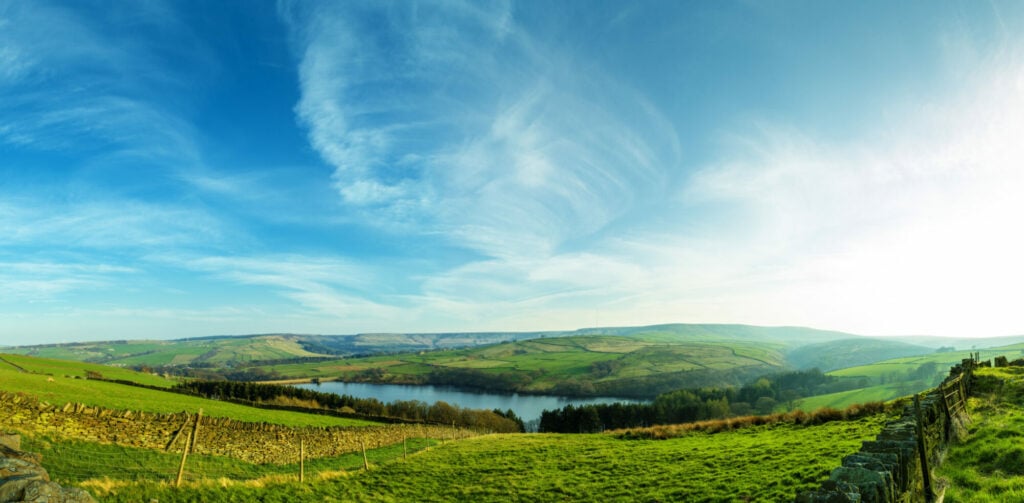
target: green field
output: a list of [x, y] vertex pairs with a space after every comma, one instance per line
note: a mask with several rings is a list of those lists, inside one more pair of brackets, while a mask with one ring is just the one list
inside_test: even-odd
[[1024, 343], [1006, 346], [976, 350], [933, 353], [919, 356], [891, 359], [867, 365], [846, 368], [832, 371], [827, 374], [842, 377], [867, 377], [875, 381], [888, 374], [912, 372], [923, 364], [930, 363], [935, 364], [936, 368], [943, 373], [948, 373], [949, 368], [965, 359], [970, 358], [973, 352], [980, 353], [980, 360], [988, 360], [998, 356], [1005, 356], [1011, 360], [1024, 357]]
[[650, 379], [662, 376], [676, 376], [674, 389], [685, 387], [692, 381], [694, 386], [714, 384], [740, 384], [734, 376], [777, 371], [785, 367], [784, 345], [707, 337], [702, 340], [681, 339], [665, 333], [656, 332], [621, 336], [595, 335], [534, 339], [467, 349], [386, 355], [259, 367], [277, 373], [283, 378], [320, 378], [415, 384], [434, 383], [432, 373], [445, 370], [474, 371], [478, 374], [460, 374], [460, 384], [473, 386], [475, 378], [485, 388], [544, 393], [596, 394], [614, 392], [608, 390], [633, 389], [634, 393], [652, 396], [668, 389], [657, 389], [662, 383], [650, 384], [651, 390], [644, 390]]
[[991, 502], [1024, 501], [1024, 367], [1008, 368], [980, 369], [976, 374], [974, 396], [969, 401], [968, 412], [973, 421], [969, 428], [969, 436], [963, 443], [953, 444], [949, 449], [944, 462], [935, 473], [948, 484], [945, 502]]
[[[833, 368], [838, 362], [865, 362], [931, 350], [919, 341], [911, 343], [796, 327], [672, 324], [642, 327], [612, 327], [581, 329], [572, 332], [428, 334], [365, 334], [346, 336], [321, 336], [290, 334], [198, 338], [169, 341], [113, 341], [7, 348], [8, 352], [139, 368], [147, 367], [199, 377], [249, 380], [304, 379], [335, 379], [360, 382], [451, 385], [495, 391], [584, 396], [612, 396], [650, 398], [679, 388], [740, 386], [759, 376], [797, 368]], [[863, 388], [902, 382], [935, 380], [939, 375], [907, 377], [907, 373], [928, 362], [943, 368], [967, 355], [965, 351], [902, 358], [881, 364], [837, 370], [831, 374], [855, 380], [864, 379]], [[822, 399], [812, 403], [838, 406], [915, 391], [891, 385]], [[333, 358], [329, 355], [361, 354], [370, 356]]]
[[[62, 484], [74, 484], [89, 489], [97, 496], [107, 496], [108, 487], [127, 485], [130, 489], [120, 491], [120, 495], [113, 499], [126, 498], [126, 492], [131, 492], [142, 500], [150, 500], [141, 493], [140, 488], [149, 485], [156, 487], [175, 480], [181, 461], [181, 454], [109, 444], [43, 437], [23, 437], [22, 449], [43, 454], [43, 464], [53, 480]], [[197, 454], [189, 456], [183, 479], [185, 483], [222, 480], [242, 482], [266, 478], [297, 479], [300, 472], [300, 463], [282, 464], [255, 464], [223, 456]], [[319, 476], [360, 469], [364, 463], [361, 453], [349, 453], [344, 455], [306, 460], [302, 467], [305, 476], [314, 479]], [[374, 464], [385, 463], [439, 444], [437, 439], [409, 438], [406, 443], [367, 449], [367, 460]]]
[[879, 401], [888, 401], [932, 388], [947, 375], [951, 366], [958, 364], [964, 359], [970, 358], [972, 352], [980, 353], [981, 360], [990, 360], [997, 356], [1005, 356], [1011, 360], [1024, 356], [1024, 343], [973, 351], [961, 351], [934, 353], [918, 356], [892, 359], [870, 364], [830, 371], [828, 375], [854, 380], [862, 381], [866, 384], [863, 388], [802, 399], [796, 402], [796, 407], [806, 411], [810, 411], [822, 407], [844, 408], [852, 404]]
[[922, 381], [908, 381], [882, 385], [871, 386], [864, 388], [841, 392], [814, 396], [798, 400], [794, 407], [806, 411], [813, 411], [825, 407], [843, 410], [851, 405], [875, 402], [883, 402], [910, 395], [934, 387]]
[[[6, 355], [1, 355], [4, 359], [17, 364], [30, 372], [19, 370], [10, 365], [0, 362], [0, 390], [28, 394], [55, 405], [61, 405], [70, 402], [113, 409], [163, 413], [192, 412], [203, 409], [205, 415], [213, 417], [230, 417], [241, 421], [262, 422], [293, 426], [354, 426], [376, 424], [369, 421], [255, 408], [236, 404], [109, 382], [69, 377], [85, 375], [87, 370], [98, 369], [107, 377], [142, 382], [160, 378], [117, 368], [71, 362]], [[160, 380], [153, 385], [169, 385], [166, 381]]]
[[199, 363], [219, 365], [237, 364], [255, 361], [324, 356], [304, 349], [294, 336], [266, 335], [267, 336], [210, 338], [169, 341], [119, 341], [5, 348], [7, 352], [39, 357], [127, 366], [143, 365], [147, 366], [184, 365]]
[[47, 358], [29, 357], [12, 354], [0, 354], [0, 370], [18, 370], [19, 368], [31, 373], [55, 377], [85, 378], [91, 372], [101, 375], [104, 379], [129, 381], [150, 386], [170, 388], [177, 382], [163, 377], [122, 368], [103, 365]]
[[[124, 486], [102, 496], [101, 501], [134, 501], [155, 499], [161, 501], [509, 501], [791, 501], [799, 491], [816, 488], [845, 455], [857, 451], [861, 441], [875, 437], [888, 416], [881, 415], [848, 422], [839, 421], [811, 427], [782, 424], [714, 434], [697, 433], [670, 440], [624, 440], [608, 435], [567, 435], [545, 434], [489, 435], [437, 446], [405, 460], [397, 459], [372, 470], [300, 485], [294, 482], [251, 485], [196, 484], [177, 490], [164, 484], [146, 483]], [[282, 470], [294, 474], [294, 466]]]

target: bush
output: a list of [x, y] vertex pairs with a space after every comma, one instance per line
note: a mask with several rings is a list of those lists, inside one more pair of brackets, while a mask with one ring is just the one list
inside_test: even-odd
[[846, 418], [844, 412], [830, 407], [823, 407], [812, 412], [810, 416], [811, 416], [810, 424], [820, 424], [828, 422], [842, 420]]

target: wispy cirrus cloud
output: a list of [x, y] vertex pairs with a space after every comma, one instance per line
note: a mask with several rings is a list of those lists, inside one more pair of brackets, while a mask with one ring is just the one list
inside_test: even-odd
[[173, 259], [185, 267], [241, 284], [268, 287], [278, 294], [293, 301], [312, 314], [339, 319], [345, 318], [372, 319], [397, 314], [398, 308], [371, 299], [381, 295], [380, 280], [366, 265], [338, 258], [308, 256], [304, 255], [276, 255], [252, 257], [229, 257], [215, 256], [190, 259]]
[[[516, 25], [509, 5], [452, 2], [429, 7], [346, 4], [341, 9], [288, 4], [281, 10], [296, 40], [302, 96], [295, 113], [309, 129], [310, 143], [335, 170], [335, 181], [341, 198], [371, 222], [385, 225], [404, 220], [447, 236], [454, 242], [493, 256], [544, 255], [571, 239], [584, 238], [635, 208], [637, 201], [663, 189], [681, 154], [673, 129], [640, 95], [598, 71], [580, 72], [571, 56], [541, 44]], [[379, 20], [372, 26], [356, 20], [362, 16]]]
[[26, 261], [12, 262], [0, 262], [0, 284], [4, 285], [0, 295], [0, 302], [48, 302], [65, 293], [80, 290], [96, 290], [114, 287], [123, 278], [136, 272], [133, 268], [109, 264]]
[[0, 203], [0, 246], [45, 245], [53, 249], [142, 249], [173, 245], [186, 247], [201, 246], [213, 246], [223, 242], [226, 230], [219, 220], [200, 210], [128, 200], [57, 201], [23, 197], [16, 197]]
[[[90, 152], [97, 159], [153, 162], [166, 168], [169, 164], [186, 165], [198, 162], [198, 153], [193, 140], [193, 128], [161, 97], [186, 85], [185, 79], [168, 71], [159, 64], [165, 49], [145, 45], [148, 40], [119, 31], [134, 26], [149, 29], [181, 28], [171, 10], [162, 8], [160, 2], [110, 8], [98, 16], [96, 11], [78, 11], [74, 5], [56, 5], [45, 2], [25, 2], [7, 1], [0, 8], [0, 61], [4, 62], [0, 77], [0, 141], [25, 149]], [[189, 47], [200, 66], [212, 64], [202, 56], [202, 47]]]

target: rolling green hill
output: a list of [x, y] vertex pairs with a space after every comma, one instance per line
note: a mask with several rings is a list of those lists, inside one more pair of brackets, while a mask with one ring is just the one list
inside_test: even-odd
[[184, 366], [200, 364], [218, 366], [233, 366], [247, 362], [325, 356], [304, 349], [300, 336], [288, 335], [256, 335], [236, 337], [216, 337], [162, 341], [149, 340], [92, 342], [17, 347], [4, 349], [6, 352], [55, 359], [72, 360], [121, 366]]
[[3, 354], [0, 363], [0, 391], [28, 394], [50, 404], [78, 403], [112, 409], [160, 413], [173, 413], [203, 409], [205, 414], [212, 417], [228, 417], [242, 421], [263, 422], [293, 426], [347, 426], [376, 424], [369, 421], [275, 410], [266, 410], [215, 400], [211, 400], [164, 391], [84, 378], [90, 372], [100, 373], [104, 378], [130, 381], [157, 387], [171, 387], [175, 382], [151, 375], [107, 366]]
[[579, 335], [525, 340], [467, 349], [386, 355], [259, 367], [268, 372], [274, 371], [284, 378], [316, 377], [348, 380], [414, 384], [451, 384], [496, 390], [559, 394], [629, 396], [651, 397], [668, 390], [688, 387], [737, 385], [754, 376], [784, 369], [786, 344], [776, 341], [737, 339], [721, 333], [707, 333], [689, 337], [666, 331], [651, 331], [619, 335]]
[[[838, 370], [834, 375], [864, 380], [862, 387], [886, 386], [865, 391], [863, 396], [875, 397], [907, 391], [911, 387], [929, 384], [932, 376], [908, 378], [905, 367], [892, 367], [899, 357], [919, 365], [931, 358], [943, 366], [959, 357], [933, 357], [935, 344], [928, 346], [907, 341], [927, 343], [923, 338], [868, 338], [846, 333], [798, 327], [766, 327], [713, 324], [671, 324], [640, 327], [606, 327], [557, 332], [523, 332], [325, 335], [274, 334], [230, 337], [222, 336], [166, 341], [113, 341], [7, 348], [10, 353], [132, 367], [193, 368], [237, 379], [313, 378], [392, 383], [454, 385], [492, 390], [558, 394], [648, 397], [679, 388], [737, 385], [757, 376], [789, 369]], [[868, 375], [838, 368], [889, 360], [887, 375], [895, 369], [903, 374], [882, 382]], [[848, 393], [840, 397], [822, 398], [825, 404], [834, 399], [840, 404], [862, 396]], [[894, 380], [907, 381], [903, 387], [893, 386]], [[990, 343], [1017, 339], [985, 339]], [[940, 339], [945, 342], [961, 344], [962, 340]]]
[[892, 359], [830, 371], [829, 375], [861, 381], [863, 385], [860, 389], [806, 398], [797, 402], [797, 407], [806, 410], [812, 410], [821, 407], [843, 408], [855, 403], [890, 400], [927, 389], [936, 385], [947, 373], [949, 368], [967, 358], [974, 352], [980, 353], [980, 360], [989, 360], [997, 356], [1005, 356], [1012, 360], [1018, 358], [1024, 357], [1024, 343], [972, 351], [933, 352], [928, 354]]
[[261, 361], [336, 356], [343, 357], [477, 347], [505, 342], [565, 337], [600, 336], [639, 337], [646, 341], [681, 342], [714, 342], [733, 341], [751, 343], [768, 343], [788, 350], [808, 344], [858, 337], [851, 334], [798, 327], [761, 327], [742, 325], [672, 324], [641, 327], [615, 327], [589, 328], [572, 331], [408, 334], [388, 333], [337, 335], [270, 334], [237, 336], [218, 336], [164, 341], [159, 340], [106, 341], [10, 347], [5, 352], [43, 357], [127, 366], [137, 365], [160, 366], [217, 365], [232, 366]]
[[825, 371], [866, 364], [899, 357], [921, 355], [934, 352], [931, 348], [919, 345], [879, 338], [857, 337], [807, 344], [791, 350], [787, 355], [787, 360], [796, 367], [803, 369], [816, 368]]

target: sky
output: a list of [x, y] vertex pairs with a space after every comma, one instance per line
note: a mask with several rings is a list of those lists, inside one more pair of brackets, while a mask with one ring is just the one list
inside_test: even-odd
[[330, 334], [381, 332], [527, 331], [682, 322], [808, 326], [871, 335], [990, 336], [1024, 334], [1024, 224], [1024, 3], [1015, 1], [437, 1], [95, 1], [0, 0], [0, 345], [284, 332]]

